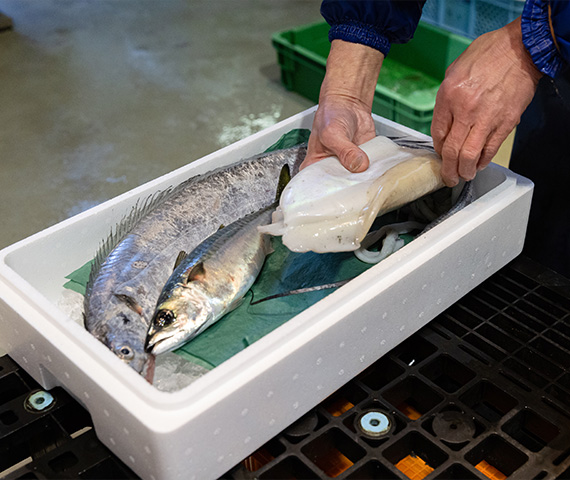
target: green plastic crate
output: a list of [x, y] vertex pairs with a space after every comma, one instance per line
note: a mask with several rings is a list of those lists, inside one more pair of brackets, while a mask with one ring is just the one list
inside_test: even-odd
[[[374, 98], [372, 112], [429, 135], [437, 91], [444, 76], [446, 68], [463, 52], [470, 42], [467, 38], [454, 34], [435, 26], [420, 22], [413, 39], [405, 45], [394, 44], [383, 64]], [[281, 69], [281, 79], [284, 86], [288, 89], [296, 92], [317, 103], [320, 87], [325, 74], [326, 59], [330, 50], [328, 35], [329, 26], [325, 21], [274, 34], [272, 39]]]

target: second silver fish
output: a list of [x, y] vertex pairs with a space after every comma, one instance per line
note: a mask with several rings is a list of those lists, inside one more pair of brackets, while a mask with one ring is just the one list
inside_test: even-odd
[[161, 293], [148, 333], [145, 346], [147, 352], [156, 355], [179, 347], [196, 336], [238, 305], [258, 276], [267, 255], [272, 251], [270, 236], [259, 233], [257, 227], [269, 223], [276, 204], [245, 217], [221, 229], [202, 243], [192, 252], [180, 260]]

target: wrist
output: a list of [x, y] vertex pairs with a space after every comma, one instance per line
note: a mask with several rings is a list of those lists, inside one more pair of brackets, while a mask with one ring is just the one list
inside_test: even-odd
[[529, 52], [523, 43], [523, 39], [521, 25], [521, 18], [519, 17], [505, 27], [507, 29], [510, 46], [515, 52], [521, 70], [528, 74], [537, 85], [543, 74], [535, 64]]
[[378, 77], [384, 57], [382, 53], [370, 47], [337, 39], [332, 41], [330, 55], [327, 60], [326, 74], [321, 87], [320, 102], [326, 97], [331, 95], [344, 97], [358, 103], [371, 110]]

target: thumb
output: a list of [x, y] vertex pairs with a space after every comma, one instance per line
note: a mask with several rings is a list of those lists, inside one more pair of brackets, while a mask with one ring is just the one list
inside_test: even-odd
[[341, 164], [348, 170], [354, 173], [364, 172], [369, 167], [369, 159], [365, 152], [353, 143], [347, 141], [339, 145], [337, 156]]

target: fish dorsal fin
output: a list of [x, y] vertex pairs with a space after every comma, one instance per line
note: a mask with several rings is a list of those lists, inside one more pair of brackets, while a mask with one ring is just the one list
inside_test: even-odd
[[158, 206], [168, 199], [176, 191], [178, 187], [174, 188], [170, 187], [163, 191], [159, 191], [151, 195], [144, 200], [139, 199], [128, 214], [124, 217], [110, 233], [108, 237], [102, 242], [92, 262], [92, 266], [89, 279], [86, 286], [85, 299], [85, 310], [88, 309], [88, 301], [96, 278], [106, 258], [135, 227], [147, 215]]
[[187, 252], [183, 251], [180, 251], [175, 261], [174, 266], [174, 270], [182, 263], [187, 256]]
[[291, 175], [289, 165], [285, 164], [282, 168], [280, 172], [277, 188], [275, 201], [278, 202], [286, 186], [291, 180]]
[[186, 278], [185, 283], [188, 283], [192, 281], [199, 281], [203, 279], [205, 275], [205, 271], [204, 264], [203, 262], [200, 262], [191, 267]]

